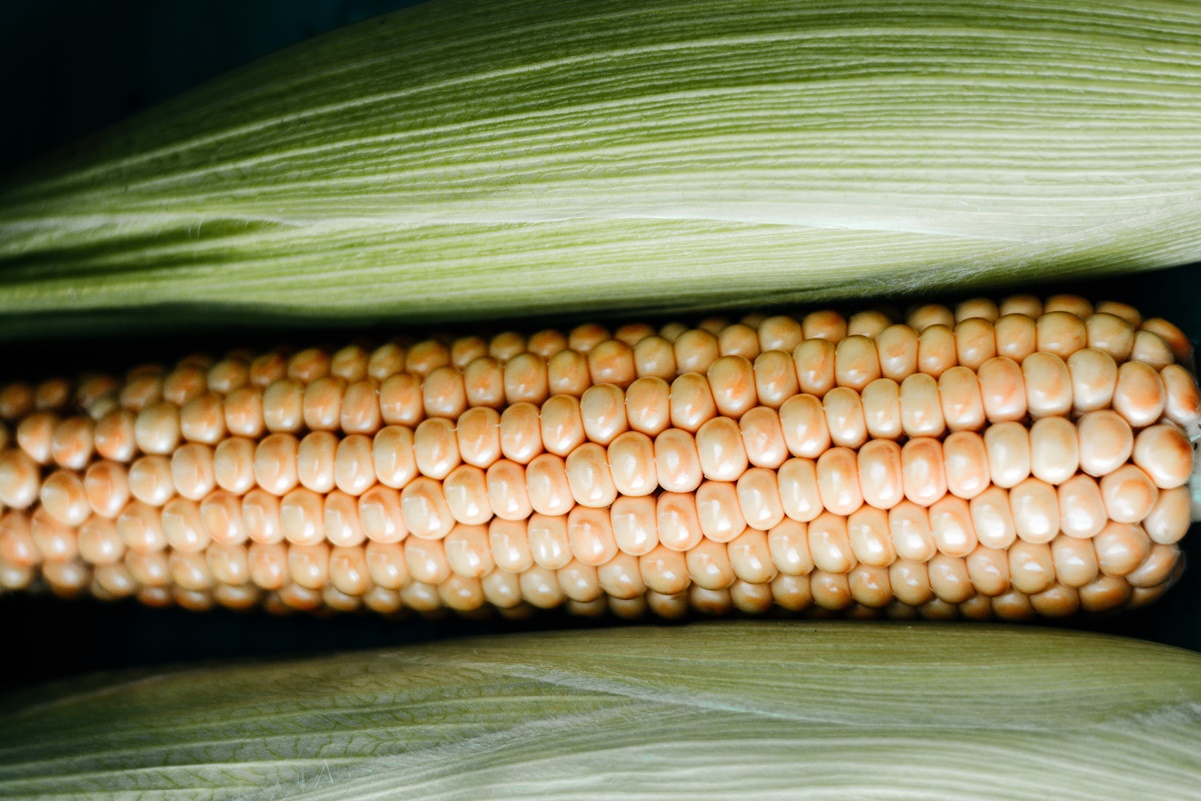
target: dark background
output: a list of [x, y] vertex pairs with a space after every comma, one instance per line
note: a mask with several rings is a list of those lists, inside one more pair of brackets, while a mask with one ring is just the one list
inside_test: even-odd
[[[65, 0], [5, 0], [0, 13], [0, 174], [216, 75], [278, 49], [361, 19], [413, 4], [415, 0]], [[84, 672], [176, 662], [325, 652], [490, 632], [615, 624], [543, 613], [529, 622], [386, 620], [367, 615], [273, 617], [216, 610], [208, 614], [146, 609], [131, 602], [111, 604], [20, 595], [0, 596], [0, 642], [7, 643], [0, 667], [6, 674], [1, 690]], [[176, 338], [123, 339], [7, 345], [0, 352], [0, 379], [39, 377], [50, 363], [59, 371], [108, 364], [113, 370], [130, 366], [123, 354], [135, 346], [144, 359], [168, 359], [198, 348], [218, 352], [228, 344], [270, 346], [280, 341], [345, 342], [363, 332], [237, 332], [200, 345]], [[1115, 298], [1137, 305], [1146, 316], [1163, 316], [1177, 323], [1195, 338], [1201, 330], [1201, 312], [1193, 300], [1201, 283], [1201, 264], [1086, 284], [1046, 284], [1039, 292], [1070, 291], [1096, 299]], [[1066, 625], [1128, 635], [1201, 651], [1201, 584], [1195, 568], [1164, 600], [1150, 608], [1123, 616], [1072, 621]], [[1193, 566], [1201, 564], [1201, 538], [1195, 528], [1185, 545]]]

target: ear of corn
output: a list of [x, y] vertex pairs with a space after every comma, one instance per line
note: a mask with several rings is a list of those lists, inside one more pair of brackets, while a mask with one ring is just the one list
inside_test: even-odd
[[403, 797], [462, 799], [600, 798], [727, 799], [804, 797], [1085, 799], [1190, 798], [1200, 784], [1201, 657], [1194, 653], [1116, 638], [1028, 628], [862, 624], [818, 621], [804, 627], [761, 621], [658, 629], [646, 627], [483, 639], [278, 664], [108, 677], [75, 688], [10, 697], [0, 718], [0, 795], [8, 799], [119, 798], [136, 795], [142, 799], [299, 797], [313, 801]]
[[1162, 595], [1184, 568], [1178, 543], [1190, 524], [1189, 484], [1201, 407], [1189, 340], [1174, 326], [1119, 303], [1020, 296], [913, 308], [903, 324], [878, 311], [705, 320], [698, 328], [582, 325], [572, 330], [393, 342], [377, 347], [185, 358], [169, 371], [144, 366], [125, 375], [0, 388], [6, 450], [0, 453], [0, 502], [12, 508], [0, 521], [0, 581], [12, 589], [43, 582], [60, 595], [136, 596], [146, 603], [269, 608], [477, 613], [491, 606], [510, 616], [563, 605], [581, 614], [680, 616], [689, 610], [765, 612], [775, 607], [851, 614], [1019, 619], [1141, 606]]
[[139, 326], [304, 318], [352, 322], [562, 313], [588, 308], [666, 310], [772, 303], [1162, 267], [1196, 260], [1201, 252], [1201, 11], [1195, 3], [1146, 0], [892, 0], [831, 4], [777, 0], [732, 6], [720, 0], [565, 3], [547, 0], [431, 3], [334, 34], [234, 73], [8, 182], [0, 192], [0, 334]]

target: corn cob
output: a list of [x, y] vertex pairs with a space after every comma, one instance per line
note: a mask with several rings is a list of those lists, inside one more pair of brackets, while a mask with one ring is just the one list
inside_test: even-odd
[[703, 321], [699, 326], [583, 325], [571, 331], [389, 343], [379, 347], [184, 358], [173, 370], [141, 366], [121, 380], [101, 375], [0, 389], [0, 503], [0, 583], [13, 590], [42, 582], [59, 595], [136, 596], [145, 603], [314, 610], [369, 608], [379, 612], [498, 609], [511, 616], [565, 604], [575, 613], [678, 616], [688, 611], [830, 610], [849, 614], [1017, 619], [1139, 606], [1161, 596], [1184, 568], [1178, 543], [1190, 524], [1189, 481], [1201, 407], [1189, 339], [1177, 328], [1119, 303], [1021, 296], [914, 308], [903, 324], [879, 310]]

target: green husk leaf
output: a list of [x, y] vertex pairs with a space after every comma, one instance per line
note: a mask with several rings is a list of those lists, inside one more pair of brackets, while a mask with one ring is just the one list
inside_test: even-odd
[[997, 626], [756, 621], [667, 628], [649, 627], [498, 637], [274, 664], [195, 669], [90, 682], [81, 689], [12, 697], [0, 721], [0, 796], [9, 799], [340, 799], [803, 799], [1104, 799], [1201, 798], [1201, 654], [1095, 634]]
[[181, 97], [49, 163], [29, 169], [0, 188], [0, 335], [70, 329], [240, 321], [259, 313], [268, 321], [421, 322], [592, 310], [657, 312], [823, 300], [927, 289], [962, 288], [1165, 267], [1201, 259], [1201, 5], [1189, 0], [765, 0], [593, 0], [438, 0], [294, 47]]

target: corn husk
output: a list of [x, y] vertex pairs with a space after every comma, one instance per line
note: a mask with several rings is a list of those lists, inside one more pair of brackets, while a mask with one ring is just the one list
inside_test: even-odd
[[438, 0], [333, 33], [231, 74], [14, 177], [0, 188], [0, 335], [132, 327], [313, 320], [335, 323], [424, 322], [514, 315], [566, 315], [585, 308], [645, 313], [784, 303], [972, 287], [1158, 268], [1201, 259], [1201, 6], [1189, 0], [866, 0], [832, 2], [681, 0], [500, 0]]
[[372, 799], [1038, 799], [1201, 798], [1201, 655], [1187, 651], [1095, 634], [1025, 628], [960, 625], [758, 621], [517, 635], [241, 667], [208, 667], [110, 677], [10, 697], [0, 718], [0, 796], [9, 799]]

